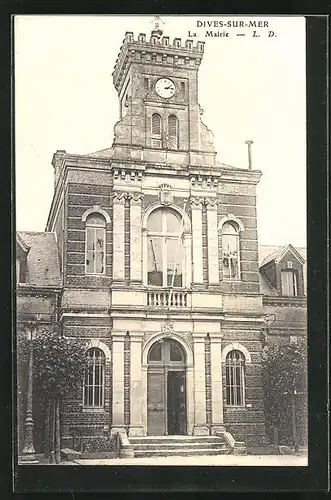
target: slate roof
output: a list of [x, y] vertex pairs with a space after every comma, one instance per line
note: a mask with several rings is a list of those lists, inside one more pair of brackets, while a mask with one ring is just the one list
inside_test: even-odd
[[30, 249], [27, 256], [26, 279], [25, 284], [43, 287], [44, 286], [52, 286], [56, 287], [61, 285], [60, 267], [58, 250], [55, 233], [45, 232], [31, 232], [19, 231], [18, 235]]
[[[300, 257], [304, 261], [306, 261], [306, 249], [304, 248], [296, 248], [292, 246], [294, 245], [288, 244], [287, 245], [278, 247], [273, 251], [264, 256], [264, 257], [260, 262], [260, 267], [261, 267], [274, 260], [277, 261], [277, 259], [281, 259], [282, 258], [282, 254], [284, 254], [288, 251], [292, 252], [293, 255], [296, 256], [299, 261], [300, 261]], [[304, 251], [304, 255], [301, 254], [299, 250]]]

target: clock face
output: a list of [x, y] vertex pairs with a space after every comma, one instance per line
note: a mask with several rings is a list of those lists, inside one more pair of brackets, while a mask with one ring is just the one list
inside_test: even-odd
[[174, 95], [176, 90], [174, 84], [170, 79], [166, 78], [161, 78], [156, 82], [155, 86], [155, 90], [160, 97], [168, 99]]

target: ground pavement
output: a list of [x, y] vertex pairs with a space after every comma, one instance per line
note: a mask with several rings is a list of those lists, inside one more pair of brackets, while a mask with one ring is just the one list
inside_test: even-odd
[[237, 466], [304, 466], [308, 464], [307, 456], [289, 455], [247, 455], [243, 456], [225, 455], [217, 456], [200, 456], [178, 457], [173, 456], [169, 457], [155, 457], [127, 459], [96, 459], [92, 460], [84, 459], [75, 460], [71, 465], [106, 465], [115, 466], [130, 465], [139, 466], [143, 465], [152, 466]]

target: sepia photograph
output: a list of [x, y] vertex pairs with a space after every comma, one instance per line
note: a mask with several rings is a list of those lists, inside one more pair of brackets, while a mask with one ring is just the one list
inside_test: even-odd
[[307, 369], [306, 188], [306, 19], [302, 16], [140, 15], [17, 15], [14, 21], [15, 176], [16, 219], [15, 272], [16, 324], [14, 330], [16, 347], [16, 455], [18, 465], [267, 466], [295, 467], [308, 465]]

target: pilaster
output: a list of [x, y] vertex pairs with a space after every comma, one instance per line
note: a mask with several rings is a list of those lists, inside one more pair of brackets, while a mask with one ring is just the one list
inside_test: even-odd
[[130, 282], [136, 282], [141, 283], [142, 279], [142, 257], [141, 250], [142, 246], [141, 239], [142, 210], [142, 204], [143, 194], [138, 192], [129, 195], [130, 203]]
[[208, 253], [208, 280], [209, 284], [219, 284], [219, 262], [218, 239], [217, 214], [217, 202], [216, 198], [212, 197], [208, 197], [205, 199], [207, 208], [207, 231]]
[[211, 390], [212, 412], [211, 433], [215, 434], [223, 429], [223, 399], [222, 376], [222, 361], [221, 357], [222, 345], [222, 335], [216, 335], [210, 334], [211, 374]]
[[194, 264], [193, 267], [193, 282], [199, 284], [203, 284], [203, 261], [202, 238], [202, 205], [204, 201], [202, 197], [191, 197], [190, 201], [192, 213], [192, 226], [193, 258], [192, 260]]
[[144, 434], [143, 429], [143, 403], [144, 395], [142, 382], [142, 367], [141, 362], [142, 346], [143, 332], [133, 332], [130, 334], [131, 348], [131, 383], [130, 414], [130, 419], [129, 436], [141, 436]]
[[209, 435], [209, 430], [206, 421], [206, 396], [205, 373], [205, 335], [197, 334], [193, 334], [194, 364], [194, 399], [195, 403], [194, 410], [194, 422], [193, 435]]
[[124, 270], [125, 261], [124, 238], [124, 208], [126, 193], [119, 191], [115, 191], [112, 196], [113, 196], [113, 280], [123, 282], [125, 277]]
[[124, 417], [124, 346], [125, 334], [122, 332], [120, 333], [112, 332], [112, 356], [113, 372], [112, 376], [113, 386], [113, 392], [112, 403], [113, 407], [112, 416], [112, 433], [125, 430]]

